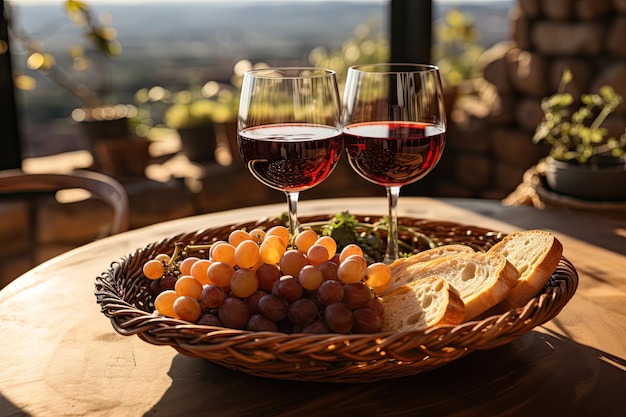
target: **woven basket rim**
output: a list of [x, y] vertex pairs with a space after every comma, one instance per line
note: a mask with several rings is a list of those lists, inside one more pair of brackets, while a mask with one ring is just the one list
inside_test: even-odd
[[[241, 223], [177, 234], [139, 248], [116, 261], [95, 280], [95, 294], [102, 313], [110, 319], [115, 330], [122, 335], [136, 335], [148, 343], [159, 345], [169, 345], [187, 356], [204, 358], [229, 368], [264, 377], [298, 380], [319, 380], [333, 382], [364, 382], [410, 375], [436, 368], [478, 349], [488, 349], [508, 343], [537, 326], [555, 317], [574, 294], [578, 284], [578, 275], [572, 263], [563, 258], [545, 289], [523, 307], [456, 325], [439, 325], [425, 331], [415, 330], [369, 334], [288, 334], [277, 332], [257, 332], [189, 323], [182, 320], [158, 316], [150, 312], [146, 302], [129, 301], [146, 286], [146, 279], [141, 276], [141, 265], [149, 258], [180, 241], [189, 242], [221, 236], [236, 228], [279, 224], [277, 219], [264, 219], [257, 222]], [[399, 223], [440, 234], [436, 237], [444, 244], [455, 243], [471, 236], [474, 245], [483, 250], [504, 237], [505, 233], [454, 222], [401, 217]], [[306, 222], [328, 219], [331, 215], [301, 217], [301, 222]], [[380, 215], [356, 215], [361, 219], [379, 219]]]

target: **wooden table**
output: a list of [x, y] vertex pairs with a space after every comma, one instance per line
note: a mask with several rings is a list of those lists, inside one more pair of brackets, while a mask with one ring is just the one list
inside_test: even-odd
[[[136, 337], [123, 337], [114, 331], [108, 319], [100, 312], [94, 296], [94, 278], [107, 268], [110, 262], [151, 242], [182, 232], [276, 215], [285, 210], [283, 205], [263, 206], [186, 218], [120, 234], [77, 248], [31, 270], [0, 291], [0, 416], [191, 416], [200, 415], [223, 416], [353, 416], [445, 415], [450, 416], [626, 416], [626, 219], [607, 219], [559, 211], [539, 210], [529, 207], [505, 207], [491, 200], [400, 198], [400, 215], [453, 221], [508, 232], [520, 229], [543, 228], [554, 232], [564, 245], [564, 253], [578, 269], [580, 281], [577, 293], [556, 318], [503, 347], [485, 351], [478, 351], [438, 369], [409, 377], [365, 384], [313, 383], [265, 379], [228, 370], [207, 361], [178, 354], [172, 347], [147, 344]], [[356, 214], [385, 214], [384, 198], [305, 201], [300, 206], [300, 216], [348, 210]]]

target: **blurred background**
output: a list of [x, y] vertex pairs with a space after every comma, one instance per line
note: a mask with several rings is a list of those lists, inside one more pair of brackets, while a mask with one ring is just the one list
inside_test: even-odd
[[[405, 60], [435, 63], [441, 70], [449, 122], [444, 153], [437, 167], [423, 179], [402, 189], [402, 195], [492, 199], [514, 204], [546, 204], [534, 194], [528, 195], [527, 173], [548, 153], [548, 148], [532, 140], [544, 116], [542, 100], [559, 90], [565, 67], [574, 75], [566, 88], [575, 96], [608, 85], [626, 97], [626, 2], [622, 0], [347, 0], [245, 0], [82, 0], [0, 0], [4, 7], [3, 26], [10, 44], [0, 40], [1, 86], [15, 93], [16, 118], [10, 111], [11, 102], [3, 92], [0, 166], [15, 164], [27, 172], [69, 172], [80, 168], [102, 172], [121, 182], [130, 197], [130, 227], [135, 228], [179, 217], [259, 204], [284, 202], [283, 193], [268, 188], [255, 180], [241, 162], [237, 151], [235, 125], [241, 76], [245, 70], [260, 66], [321, 66], [336, 69], [340, 85], [348, 67], [353, 64]], [[35, 264], [94, 237], [94, 221], [47, 207], [38, 207], [40, 245]], [[344, 158], [323, 184], [300, 194], [302, 199], [384, 195], [384, 190], [355, 175]], [[1, 248], [14, 265], [2, 262], [9, 275], [29, 269], [32, 260], [21, 262], [15, 250], [20, 225], [27, 229], [31, 223], [20, 206], [0, 205], [4, 221], [0, 225]], [[602, 125], [616, 137], [625, 132], [626, 104], [621, 103]], [[18, 136], [9, 134], [16, 119]]]

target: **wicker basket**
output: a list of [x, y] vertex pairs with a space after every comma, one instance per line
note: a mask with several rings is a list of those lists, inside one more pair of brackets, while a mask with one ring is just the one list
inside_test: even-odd
[[[523, 307], [506, 313], [454, 326], [438, 326], [427, 331], [404, 331], [396, 333], [358, 334], [287, 334], [276, 332], [255, 332], [192, 324], [184, 321], [154, 315], [147, 281], [142, 275], [142, 263], [162, 252], [171, 253], [176, 242], [203, 243], [226, 238], [234, 228], [264, 226], [269, 227], [279, 223], [275, 220], [233, 225], [183, 234], [153, 243], [130, 254], [117, 261], [94, 282], [97, 301], [117, 332], [123, 335], [137, 335], [146, 342], [157, 345], [169, 345], [185, 355], [207, 359], [230, 369], [264, 377], [293, 380], [311, 380], [333, 382], [367, 382], [411, 375], [434, 369], [464, 356], [477, 349], [490, 349], [510, 342], [537, 326], [554, 318], [575, 293], [578, 283], [578, 275], [573, 265], [564, 258], [542, 292]], [[442, 244], [459, 243], [468, 244], [478, 250], [486, 250], [502, 238], [504, 234], [470, 226], [402, 217], [399, 222], [424, 233]], [[327, 219], [332, 216], [317, 216], [300, 219], [305, 222]], [[368, 221], [372, 216], [357, 216], [360, 220]]]

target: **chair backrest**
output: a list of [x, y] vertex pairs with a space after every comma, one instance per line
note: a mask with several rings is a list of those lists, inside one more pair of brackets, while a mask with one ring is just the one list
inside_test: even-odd
[[129, 199], [124, 187], [116, 180], [106, 175], [89, 171], [74, 171], [68, 174], [54, 173], [25, 173], [20, 170], [2, 170], [0, 174], [0, 194], [12, 194], [42, 192], [51, 192], [69, 189], [82, 189], [88, 191], [96, 198], [101, 200], [113, 209], [113, 219], [110, 231], [110, 235], [129, 230], [130, 218]]

